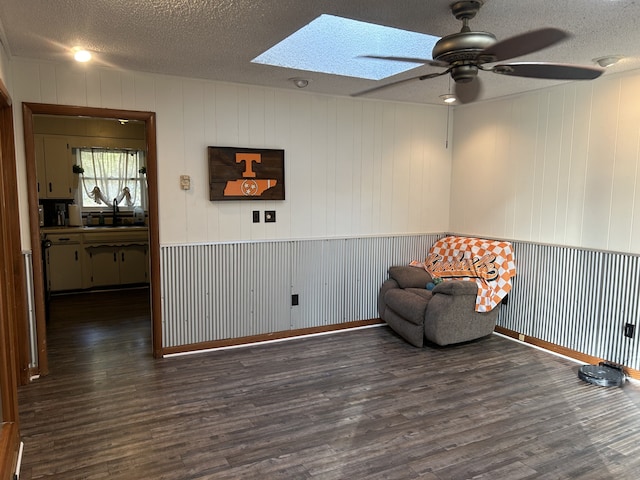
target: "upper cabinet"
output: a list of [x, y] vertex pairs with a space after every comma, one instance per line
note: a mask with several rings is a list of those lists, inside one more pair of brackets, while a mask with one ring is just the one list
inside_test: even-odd
[[74, 199], [74, 176], [72, 168], [74, 162], [73, 161], [71, 150], [67, 139], [63, 137], [52, 135], [41, 135], [37, 134], [34, 136], [38, 189], [39, 198], [54, 199]]

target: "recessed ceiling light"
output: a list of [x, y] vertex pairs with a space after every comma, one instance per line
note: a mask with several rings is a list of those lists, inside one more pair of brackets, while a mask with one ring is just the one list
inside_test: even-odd
[[607, 55], [609, 56], [604, 56], [592, 59], [593, 62], [598, 64], [601, 67], [605, 68], [613, 65], [623, 59], [623, 57], [619, 55]]
[[74, 50], [74, 59], [79, 62], [88, 62], [92, 57], [92, 53], [87, 50], [80, 47], [75, 47]]
[[450, 94], [444, 94], [439, 96], [440, 99], [445, 103], [449, 104], [454, 103], [457, 99], [455, 95], [448, 93]]
[[416, 63], [361, 58], [366, 55], [417, 57], [431, 59], [432, 48], [440, 37], [329, 15], [323, 14], [251, 61], [252, 62], [280, 67], [360, 78], [378, 80], [419, 67]]
[[294, 77], [289, 79], [296, 87], [300, 88], [304, 88], [308, 86], [309, 82], [309, 80], [301, 77]]

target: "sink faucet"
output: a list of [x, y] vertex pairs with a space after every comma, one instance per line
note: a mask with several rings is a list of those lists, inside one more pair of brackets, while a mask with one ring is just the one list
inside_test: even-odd
[[118, 202], [117, 198], [114, 198], [113, 201], [113, 216], [112, 225], [115, 226], [117, 225], [118, 221], [117, 213], [118, 211]]

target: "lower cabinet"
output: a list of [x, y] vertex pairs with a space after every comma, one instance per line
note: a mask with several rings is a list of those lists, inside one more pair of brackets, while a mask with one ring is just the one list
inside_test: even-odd
[[47, 251], [46, 260], [47, 258], [47, 277], [48, 287], [50, 291], [54, 291], [75, 290], [83, 287], [81, 248], [80, 242], [70, 244], [53, 244]]
[[135, 284], [148, 282], [148, 250], [147, 245], [139, 245], [135, 244], [123, 246], [109, 246], [103, 245], [87, 247], [90, 265], [90, 287]]
[[57, 229], [43, 233], [42, 239], [51, 243], [46, 250], [46, 260], [45, 271], [48, 291], [55, 292], [88, 289], [99, 287], [111, 287], [137, 285], [149, 283], [148, 230], [123, 228], [103, 229], [87, 232], [82, 228], [74, 230]]
[[149, 281], [148, 276], [148, 249], [146, 245], [131, 245], [123, 247], [119, 250], [119, 279], [121, 284], [130, 284], [145, 283]]

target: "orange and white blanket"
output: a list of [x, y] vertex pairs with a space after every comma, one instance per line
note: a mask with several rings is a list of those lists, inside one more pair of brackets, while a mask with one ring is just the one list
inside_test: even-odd
[[450, 236], [437, 241], [432, 247], [424, 262], [412, 261], [411, 265], [424, 268], [434, 278], [463, 280], [476, 282], [478, 289], [475, 310], [479, 312], [487, 312], [493, 309], [511, 290], [511, 279], [516, 273], [512, 244], [508, 242], [487, 240], [476, 238]]

